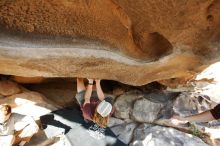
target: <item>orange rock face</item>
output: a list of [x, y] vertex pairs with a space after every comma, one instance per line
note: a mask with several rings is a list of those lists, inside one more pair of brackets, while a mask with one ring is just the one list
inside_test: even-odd
[[[26, 0], [16, 0], [12, 1], [4, 0], [0, 0], [0, 24], [1, 28], [0, 37], [0, 50], [1, 60], [0, 64], [10, 65], [11, 69], [0, 66], [0, 73], [27, 76], [42, 76], [46, 77], [63, 76], [69, 76], [96, 77], [108, 79], [118, 80], [125, 83], [137, 85], [145, 84], [153, 81], [172, 78], [186, 77], [200, 71], [202, 66], [216, 61], [219, 57], [220, 20], [220, 0], [193, 0], [189, 1], [157, 0], [152, 1], [148, 0], [140, 0], [136, 1], [126, 0], [98, 0], [94, 1], [90, 0], [34, 0], [30, 1]], [[14, 64], [15, 60], [20, 60], [20, 63]], [[41, 55], [43, 47], [45, 52]], [[19, 36], [16, 32], [23, 33]], [[26, 70], [22, 73], [21, 74], [21, 70]]]
[[16, 76], [12, 76], [11, 79], [12, 80], [16, 81], [17, 83], [28, 84], [32, 84], [41, 83], [45, 81], [46, 79], [42, 77], [24, 77]]
[[7, 80], [3, 81], [0, 81], [0, 94], [4, 96], [8, 96], [22, 92], [21, 91], [21, 90], [18, 85], [17, 83], [10, 81], [5, 81]]

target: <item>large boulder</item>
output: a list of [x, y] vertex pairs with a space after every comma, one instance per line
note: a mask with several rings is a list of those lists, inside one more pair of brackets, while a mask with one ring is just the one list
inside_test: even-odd
[[173, 114], [173, 102], [175, 99], [180, 93], [178, 92], [170, 92], [158, 90], [154, 91], [150, 93], [137, 90], [132, 90], [130, 91], [125, 93], [117, 98], [115, 103], [114, 104], [115, 109], [116, 109], [114, 114], [117, 118], [126, 119], [131, 119], [140, 122], [153, 122], [156, 120], [161, 118], [166, 119], [170, 118]]
[[159, 114], [161, 110], [164, 106], [163, 104], [159, 103], [155, 103], [148, 100], [144, 98], [136, 101], [135, 101], [132, 112], [132, 117], [133, 117], [135, 121], [142, 122], [153, 122], [157, 119]]
[[117, 1], [113, 0], [97, 1], [92, 1], [88, 0], [80, 1], [59, 0], [55, 1], [45, 0], [31, 0], [33, 1], [21, 0], [14, 1], [0, 0], [0, 73], [3, 74], [30, 77], [83, 77], [100, 78], [114, 80], [133, 85], [141, 85], [156, 81], [173, 78], [184, 78], [194, 75], [204, 69], [204, 67], [219, 60], [220, 48], [219, 50], [220, 16], [219, 11], [220, 5], [220, 1], [171, 1], [173, 0], [163, 1], [159, 0], [153, 1], [139, 0], [138, 2], [125, 0]]
[[52, 102], [46, 98], [46, 97], [39, 93], [31, 91], [27, 91], [29, 92], [18, 93], [20, 94], [15, 94], [11, 96], [3, 98], [0, 99], [0, 104], [2, 104], [6, 103], [12, 106], [13, 110], [13, 112], [20, 113], [20, 114], [32, 116], [35, 119], [39, 119], [40, 116], [50, 113], [50, 112], [58, 109], [60, 107], [53, 102]]
[[8, 96], [19, 93], [20, 91], [21, 93], [21, 90], [18, 84], [9, 80], [2, 80], [4, 81], [0, 81], [0, 95], [7, 96]]
[[132, 115], [133, 106], [134, 102], [138, 99], [144, 96], [144, 95], [141, 91], [135, 90], [127, 92], [126, 93], [120, 96], [119, 96], [114, 104], [115, 109], [114, 116], [118, 118], [125, 119], [130, 119], [131, 113]]
[[197, 76], [192, 76], [188, 78], [180, 78], [165, 80], [161, 80], [160, 83], [167, 86], [167, 90], [172, 91], [190, 92], [194, 92], [201, 95], [206, 96], [212, 101], [216, 103], [220, 103], [220, 94], [219, 90], [220, 86], [220, 78], [219, 76], [220, 72], [219, 70], [220, 66], [220, 62], [216, 62], [208, 66], [203, 66], [203, 71], [196, 75]]
[[196, 77], [196, 82], [194, 83], [195, 91], [200, 93], [201, 94], [208, 96], [211, 100], [217, 103], [220, 103], [220, 91], [219, 93], [220, 85], [220, 75], [219, 77], [220, 72], [219, 67], [220, 69], [220, 61], [209, 66], [199, 74]]
[[133, 132], [136, 127], [137, 127], [137, 123], [133, 123], [131, 122], [129, 123], [125, 122], [125, 123], [111, 127], [111, 129], [116, 136], [117, 134], [118, 139], [122, 141], [123, 143], [128, 144], [130, 143], [133, 137]]
[[113, 127], [117, 125], [123, 124], [125, 121], [122, 120], [114, 117], [110, 117], [108, 124], [108, 127]]
[[53, 80], [39, 84], [33, 84], [29, 85], [29, 88], [33, 91], [39, 92], [40, 93], [47, 97], [47, 99], [49, 99], [54, 102], [58, 105], [59, 105], [63, 107], [73, 106], [75, 100], [75, 104], [79, 104], [76, 101], [75, 97], [76, 93], [76, 83], [70, 80], [60, 79], [55, 79]]
[[208, 97], [200, 94], [196, 94], [185, 92], [179, 95], [174, 102], [173, 107], [174, 113], [179, 115], [182, 116], [187, 116], [192, 115], [206, 111], [214, 107], [216, 104], [211, 101], [210, 100]]
[[163, 127], [159, 126], [154, 126], [147, 124], [143, 124], [136, 128], [134, 132], [133, 142], [129, 145], [132, 146], [162, 146], [160, 145], [167, 146], [196, 146], [208, 146], [207, 144], [202, 141], [202, 140], [195, 136], [188, 134], [185, 133], [172, 128]]
[[154, 90], [152, 91], [150, 92], [152, 93], [146, 93], [144, 94], [144, 98], [148, 100], [156, 105], [160, 105], [164, 108], [161, 108], [159, 114], [157, 114], [157, 117], [161, 119], [167, 119], [171, 118], [171, 117], [173, 114], [173, 103], [178, 95], [180, 95], [180, 92], [171, 92], [164, 90]]

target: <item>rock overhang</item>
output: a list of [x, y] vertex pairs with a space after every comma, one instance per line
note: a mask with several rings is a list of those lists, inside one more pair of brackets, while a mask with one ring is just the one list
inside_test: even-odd
[[[23, 35], [13, 35], [9, 33], [1, 32], [0, 37], [1, 42], [0, 46], [1, 50], [1, 66], [0, 71], [4, 74], [32, 77], [36, 76], [49, 77], [75, 77], [79, 76], [84, 77], [100, 78], [120, 81], [124, 83], [135, 85], [142, 85], [150, 82], [173, 77], [181, 77], [193, 73], [193, 66], [200, 64], [199, 58], [191, 53], [189, 52], [181, 52], [181, 50], [166, 56], [158, 60], [150, 61], [139, 60], [111, 50], [109, 46], [99, 42], [90, 40], [64, 38], [60, 37], [50, 37], [35, 35], [30, 35], [23, 37]], [[173, 71], [173, 75], [169, 73]]]
[[[0, 37], [1, 64], [0, 73], [5, 74], [24, 76], [31, 77], [37, 76], [50, 77], [88, 77], [115, 80], [128, 84], [135, 85], [141, 85], [156, 81], [173, 78], [184, 78], [192, 76], [201, 71], [201, 68], [219, 60], [219, 45], [213, 44], [213, 41], [219, 42], [219, 32], [220, 16], [217, 11], [220, 6], [219, 1], [192, 1], [185, 3], [181, 2], [149, 1], [139, 1], [134, 5], [132, 1], [115, 1], [111, 0], [105, 1], [85, 1], [77, 2], [65, 0], [51, 1], [46, 0], [29, 2], [25, 0], [9, 1], [0, 1], [0, 20], [1, 28]], [[193, 12], [197, 9], [197, 13]]]

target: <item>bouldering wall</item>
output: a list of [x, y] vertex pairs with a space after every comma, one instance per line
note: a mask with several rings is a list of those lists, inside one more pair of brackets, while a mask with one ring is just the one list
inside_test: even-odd
[[122, 0], [117, 1], [111, 0], [104, 1], [100, 0], [93, 1], [89, 0], [34, 0], [30, 1], [26, 0], [0, 0], [0, 74], [33, 77], [81, 77], [100, 78], [114, 80], [133, 85], [141, 85], [156, 81], [165, 80], [173, 78], [188, 78], [201, 71], [209, 65], [215, 62], [219, 61], [220, 17], [220, 0], [215, 0], [204, 1], [198, 0], [188, 1], [156, 0], [155, 1], [145, 0], [134, 1]]

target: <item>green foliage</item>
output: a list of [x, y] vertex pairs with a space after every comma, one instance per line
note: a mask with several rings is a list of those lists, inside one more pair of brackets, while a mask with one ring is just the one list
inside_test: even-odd
[[196, 136], [200, 138], [202, 138], [202, 134], [196, 126], [192, 123], [190, 125], [190, 129], [192, 133], [192, 135]]

